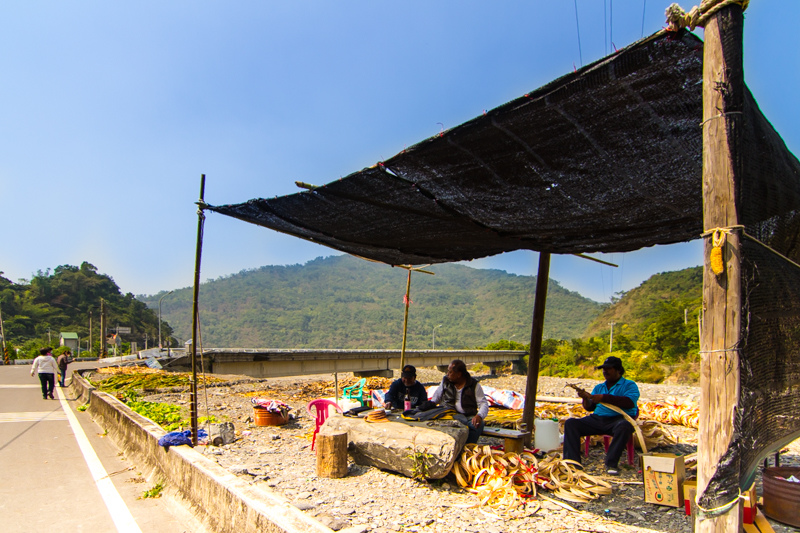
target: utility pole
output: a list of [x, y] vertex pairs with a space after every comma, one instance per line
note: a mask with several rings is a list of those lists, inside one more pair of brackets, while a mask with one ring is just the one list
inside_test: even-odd
[[106, 331], [106, 324], [105, 307], [104, 300], [105, 299], [101, 298], [100, 309], [100, 335], [101, 339], [100, 344], [100, 351], [99, 355], [101, 358], [107, 356]]
[[0, 338], [2, 341], [2, 352], [4, 364], [8, 365], [10, 363], [6, 349], [6, 343], [2, 315], [2, 302], [0, 302]]
[[613, 327], [617, 323], [613, 321], [609, 323], [610, 327], [610, 335], [609, 348], [609, 352], [613, 352]]
[[87, 351], [91, 351], [91, 350], [93, 346], [93, 334], [92, 330], [93, 326], [92, 321], [93, 313], [91, 309], [89, 311], [89, 346], [87, 347]]

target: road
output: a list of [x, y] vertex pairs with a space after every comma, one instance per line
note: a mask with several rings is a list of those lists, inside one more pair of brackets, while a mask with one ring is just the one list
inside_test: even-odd
[[[86, 412], [77, 411], [79, 404], [68, 388], [62, 389], [56, 386], [56, 400], [43, 400], [38, 378], [30, 376], [30, 366], [0, 366], [0, 503], [0, 530], [5, 533], [53, 530], [100, 533], [110, 532], [143, 533], [207, 532], [186, 507], [172, 497], [168, 487], [161, 498], [140, 498], [145, 490], [153, 488], [159, 479], [144, 479], [144, 473], [128, 460], [125, 455]], [[98, 363], [80, 363], [71, 365], [70, 369], [93, 367]]]

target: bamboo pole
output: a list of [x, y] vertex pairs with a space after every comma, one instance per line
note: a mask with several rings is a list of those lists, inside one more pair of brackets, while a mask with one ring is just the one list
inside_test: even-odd
[[405, 357], [407, 333], [409, 307], [411, 302], [410, 297], [411, 268], [409, 268], [407, 274], [407, 284], [404, 301], [405, 305], [404, 315], [403, 330], [400, 364], [401, 373], [405, 365]]
[[525, 445], [530, 446], [531, 442], [531, 435], [534, 428], [535, 407], [538, 387], [538, 376], [540, 363], [544, 321], [549, 277], [550, 253], [540, 252], [534, 305], [526, 386], [525, 401], [522, 420], [529, 433], [524, 439]]
[[198, 414], [197, 391], [197, 354], [198, 306], [203, 233], [203, 229], [205, 216], [203, 209], [205, 205], [204, 198], [205, 174], [201, 174], [201, 178], [200, 197], [197, 203], [198, 207], [198, 222], [193, 299], [192, 326], [191, 365], [192, 370], [191, 389], [191, 424], [192, 442], [195, 447], [198, 443]]
[[414, 267], [411, 265], [393, 265], [408, 270], [407, 281], [407, 285], [404, 300], [405, 307], [404, 316], [403, 331], [401, 352], [400, 365], [401, 372], [405, 364], [405, 357], [408, 321], [409, 307], [411, 303], [410, 296], [410, 292], [411, 272], [414, 271], [420, 272], [431, 275], [435, 275], [436, 273], [422, 269], [425, 267]]
[[[739, 234], [731, 232], [723, 249], [725, 271], [717, 277], [710, 268], [711, 236], [706, 237], [704, 250], [705, 258], [703, 285], [704, 297], [703, 328], [701, 334], [700, 416], [698, 438], [698, 503], [702, 505], [704, 494], [734, 436], [733, 417], [739, 398], [740, 371], [738, 350], [740, 338], [741, 293]], [[742, 36], [743, 18], [741, 6], [731, 5], [721, 10], [706, 22], [703, 69], [703, 191], [704, 230], [737, 225], [736, 184], [741, 175], [740, 135], [742, 118], [744, 87], [742, 61]], [[714, 513], [698, 512], [694, 529], [699, 533], [741, 531], [741, 514], [739, 505], [734, 502], [729, 508]], [[733, 501], [739, 494], [727, 495], [727, 500]]]

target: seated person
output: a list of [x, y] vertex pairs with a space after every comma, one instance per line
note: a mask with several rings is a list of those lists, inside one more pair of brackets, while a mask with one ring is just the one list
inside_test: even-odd
[[412, 409], [418, 407], [422, 402], [427, 401], [427, 393], [424, 386], [416, 380], [416, 368], [411, 365], [407, 365], [402, 368], [401, 378], [394, 381], [391, 385], [385, 397], [384, 406], [387, 409], [398, 409], [405, 410], [404, 402], [407, 396], [410, 401]]
[[453, 360], [449, 366], [447, 372], [440, 385], [433, 394], [431, 402], [451, 408], [458, 412], [453, 417], [468, 426], [469, 432], [467, 443], [477, 443], [484, 426], [484, 420], [488, 413], [489, 406], [481, 386], [476, 379], [472, 378], [468, 372], [465, 363], [460, 360]]
[[621, 415], [598, 403], [606, 403], [620, 408], [633, 418], [638, 416], [637, 402], [640, 394], [636, 383], [623, 377], [624, 371], [621, 358], [610, 356], [596, 369], [602, 369], [606, 381], [595, 386], [591, 394], [583, 390], [578, 390], [584, 408], [594, 413], [582, 418], [570, 418], [565, 422], [563, 454], [564, 459], [580, 462], [580, 437], [595, 435], [612, 435], [612, 440], [605, 458], [606, 471], [610, 475], [619, 475], [619, 460], [634, 430], [633, 426]]

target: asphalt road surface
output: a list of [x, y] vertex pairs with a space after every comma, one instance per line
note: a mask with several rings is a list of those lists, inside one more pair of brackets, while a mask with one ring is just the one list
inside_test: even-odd
[[[86, 412], [76, 411], [79, 404], [68, 389], [56, 388], [56, 400], [43, 400], [38, 376], [30, 376], [30, 366], [0, 366], [0, 529], [3, 533], [41, 531], [153, 533], [198, 532], [208, 531], [193, 517], [189, 509], [171, 496], [168, 486], [161, 498], [140, 498], [145, 491], [153, 488], [160, 479], [145, 479], [146, 472], [134, 465]], [[94, 367], [98, 363], [77, 363], [70, 366], [69, 371], [79, 368]]]

